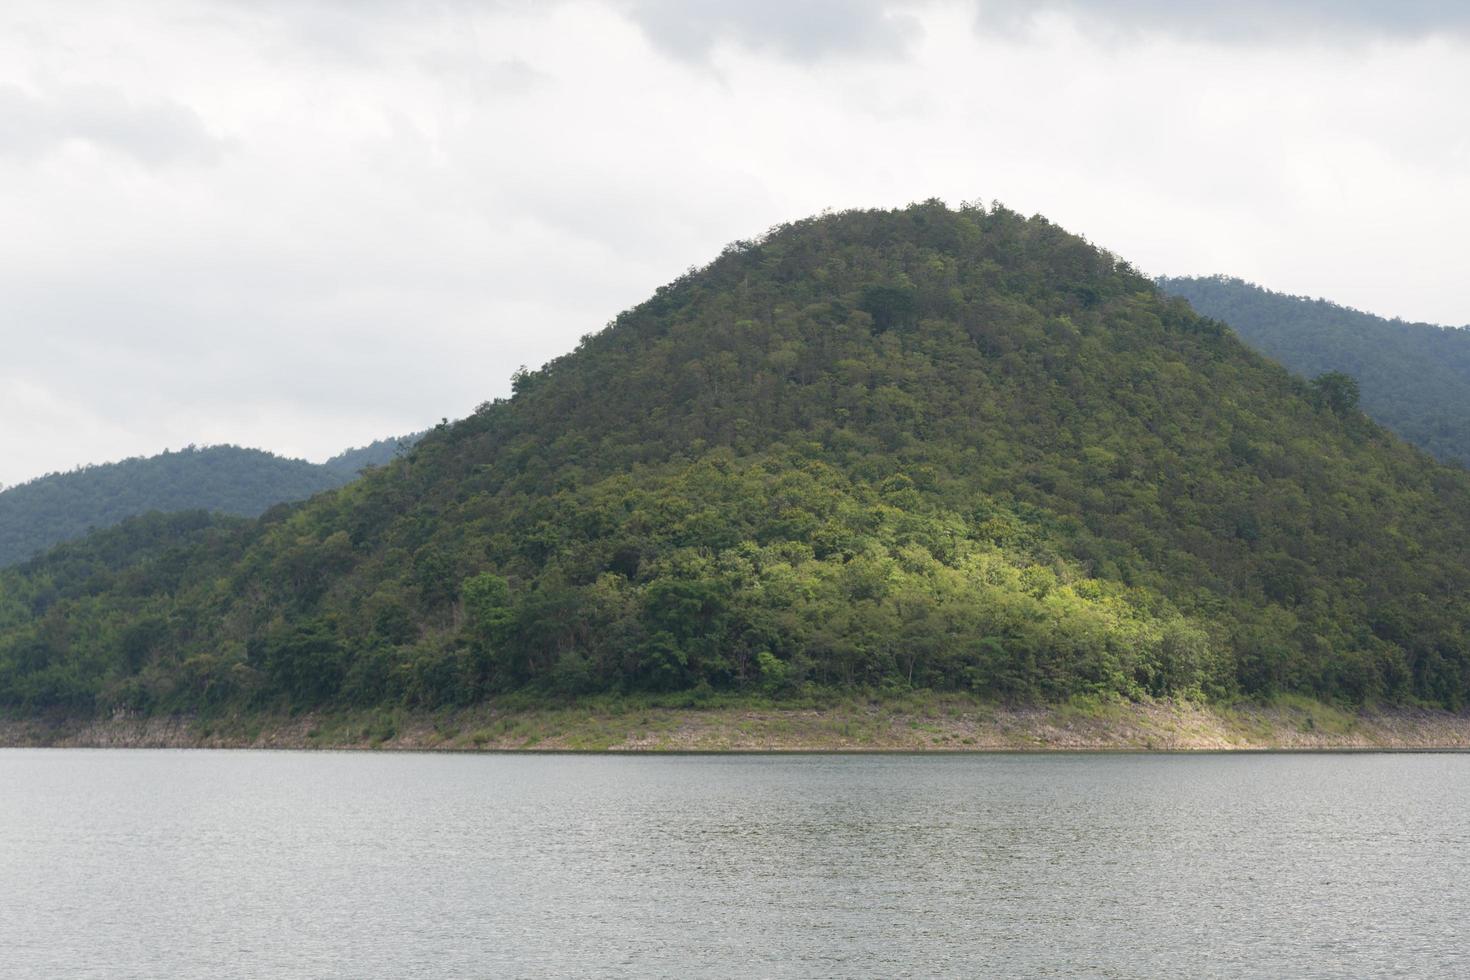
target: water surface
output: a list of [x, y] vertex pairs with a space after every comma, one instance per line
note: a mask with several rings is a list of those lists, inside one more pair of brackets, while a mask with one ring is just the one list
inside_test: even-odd
[[0, 754], [0, 974], [9, 977], [883, 976], [1329, 977], [1470, 975], [1470, 755], [699, 756], [504, 756], [172, 751], [2, 750]]

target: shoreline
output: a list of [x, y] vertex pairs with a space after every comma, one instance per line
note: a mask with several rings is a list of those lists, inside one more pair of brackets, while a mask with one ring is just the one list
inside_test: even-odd
[[1470, 752], [1470, 713], [1399, 707], [1377, 707], [1354, 711], [1294, 697], [1265, 704], [1201, 705], [1190, 702], [1127, 703], [1079, 699], [1056, 705], [1004, 706], [948, 695], [921, 695], [889, 701], [851, 700], [815, 707], [727, 704], [692, 707], [601, 700], [580, 706], [504, 707], [488, 704], [450, 711], [419, 713], [401, 709], [266, 715], [115, 717], [103, 719], [56, 716], [0, 718], [0, 747], [152, 748], [404, 751], [761, 754], [860, 753], [1311, 752]]

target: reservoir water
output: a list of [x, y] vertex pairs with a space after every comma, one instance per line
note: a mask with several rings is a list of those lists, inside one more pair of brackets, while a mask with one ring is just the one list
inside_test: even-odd
[[168, 751], [0, 750], [0, 975], [7, 977], [336, 977], [689, 976], [1466, 977], [1470, 966], [1470, 755], [509, 756]]

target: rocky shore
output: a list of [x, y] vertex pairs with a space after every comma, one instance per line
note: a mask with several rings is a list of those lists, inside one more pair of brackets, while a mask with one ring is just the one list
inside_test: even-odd
[[1002, 706], [957, 697], [929, 696], [892, 701], [854, 700], [816, 707], [730, 705], [691, 707], [602, 701], [581, 705], [517, 709], [483, 705], [457, 711], [422, 714], [399, 710], [281, 716], [233, 715], [218, 717], [0, 718], [0, 745], [16, 747], [333, 749], [500, 751], [1217, 751], [1244, 750], [1470, 750], [1470, 714], [1397, 707], [1352, 711], [1301, 699], [1223, 706], [1176, 702], [1135, 703], [1082, 700], [1050, 706]]

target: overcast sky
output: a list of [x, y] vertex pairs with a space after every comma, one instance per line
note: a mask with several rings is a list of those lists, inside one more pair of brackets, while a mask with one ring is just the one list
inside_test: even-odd
[[1087, 0], [956, 2], [844, 0], [393, 2], [389, 0], [6, 1], [0, 21], [0, 482], [193, 443], [235, 442], [319, 460], [346, 446], [421, 428], [506, 392], [517, 365], [537, 366], [728, 242], [822, 209], [994, 198], [1084, 234], [1152, 274], [1226, 273], [1392, 316], [1456, 324], [1469, 322], [1470, 131], [1470, 3], [1442, 2]]

